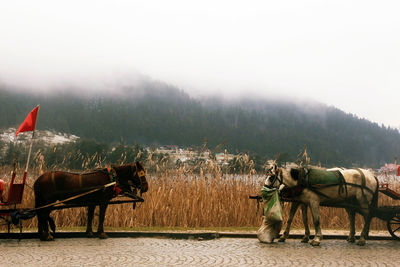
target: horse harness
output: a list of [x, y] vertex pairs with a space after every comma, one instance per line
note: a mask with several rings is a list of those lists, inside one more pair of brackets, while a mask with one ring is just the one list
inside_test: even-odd
[[284, 185], [283, 181], [282, 172], [281, 168], [278, 168], [276, 173], [272, 175], [272, 173], [266, 173], [270, 175], [271, 179], [271, 186], [277, 181], [279, 181], [279, 184], [278, 189], [283, 183]]
[[140, 189], [142, 189], [143, 185], [145, 182], [143, 180], [145, 176], [146, 172], [142, 169], [143, 170], [137, 170], [137, 167], [134, 174], [134, 175], [136, 174], [139, 179], [140, 183]]
[[[359, 168], [355, 168], [359, 173], [361, 177], [361, 184], [350, 183], [345, 181], [343, 174], [339, 171], [329, 171], [335, 174], [338, 182], [334, 183], [322, 184], [312, 184], [310, 177], [310, 168], [300, 168], [300, 172], [298, 180], [298, 185], [291, 187], [286, 187], [282, 190], [281, 195], [285, 198], [289, 199], [300, 195], [304, 189], [308, 189], [315, 193], [328, 199], [331, 198], [318, 190], [321, 189], [334, 186], [338, 186], [338, 194], [341, 195], [345, 193], [346, 199], [348, 195], [348, 186], [351, 186], [360, 188], [362, 193], [363, 198], [366, 200], [365, 190], [366, 190], [373, 195], [376, 193], [366, 186], [366, 179], [364, 174]], [[282, 170], [278, 167], [278, 175], [273, 176], [271, 184], [273, 184], [277, 181], [279, 181], [279, 187], [283, 184]]]
[[[142, 170], [138, 170], [138, 168], [133, 168], [135, 167], [131, 166], [132, 177], [137, 176], [141, 185], [137, 186], [135, 184], [135, 187], [140, 189], [140, 193], [141, 195], [141, 191], [145, 182], [145, 174], [146, 174], [145, 170], [141, 169]], [[119, 185], [117, 177], [117, 174], [114, 168], [107, 168], [106, 170], [110, 178], [110, 181], [113, 182], [115, 181], [116, 183], [114, 189], [114, 191], [116, 194], [117, 195], [122, 191], [118, 185]]]
[[106, 168], [108, 175], [110, 179], [110, 182], [115, 182], [113, 189], [114, 195], [114, 197], [118, 195], [119, 195], [119, 193], [123, 190], [119, 188], [121, 187], [118, 187], [116, 179], [117, 175], [115, 169], [113, 168]]

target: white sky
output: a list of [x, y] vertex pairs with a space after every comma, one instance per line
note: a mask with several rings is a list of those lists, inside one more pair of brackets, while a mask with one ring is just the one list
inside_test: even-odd
[[13, 1], [0, 1], [0, 80], [8, 84], [27, 86], [40, 89], [49, 88], [66, 82], [91, 84], [99, 88], [103, 82], [137, 72], [175, 85], [194, 95], [220, 94], [228, 98], [245, 94], [267, 97], [271, 95], [292, 96], [299, 98], [311, 98], [376, 122], [396, 127], [400, 126], [400, 25], [400, 1], [339, 0], [331, 1], [289, 0], [259, 1], [207, 0], [197, 1], [183, 0], [103, 1], [99, 0], [87, 1], [40, 1]]

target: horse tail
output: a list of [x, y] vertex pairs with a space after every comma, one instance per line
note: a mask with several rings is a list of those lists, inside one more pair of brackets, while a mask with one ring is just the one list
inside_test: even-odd
[[35, 204], [35, 208], [37, 208], [45, 204], [45, 200], [43, 199], [41, 187], [41, 182], [43, 175], [42, 175], [34, 182], [34, 186]]
[[40, 186], [38, 182], [40, 178], [40, 177], [35, 181], [34, 185], [34, 189], [35, 201], [35, 208], [40, 207], [41, 203], [42, 202], [38, 200], [41, 199], [40, 192], [40, 188], [39, 188]]
[[378, 206], [378, 202], [379, 186], [379, 182], [376, 176], [374, 176], [375, 179], [377, 184], [376, 187], [375, 194], [374, 192], [373, 198], [371, 202], [371, 207], [376, 208]]
[[[372, 219], [372, 217], [375, 217], [376, 213], [376, 209], [378, 205], [379, 186], [379, 182], [376, 176], [374, 174], [374, 177], [376, 181], [377, 185], [376, 184], [376, 189], [373, 196], [371, 203], [369, 206], [369, 211], [370, 209], [369, 215], [369, 219]], [[369, 227], [366, 234], [368, 238], [369, 235]]]

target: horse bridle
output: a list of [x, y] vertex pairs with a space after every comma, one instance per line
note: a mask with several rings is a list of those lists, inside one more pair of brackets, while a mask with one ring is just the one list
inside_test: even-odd
[[272, 188], [276, 181], [280, 182], [278, 183], [280, 184], [276, 187], [278, 188], [283, 184], [282, 171], [280, 168], [277, 168], [275, 173], [272, 173], [271, 169], [267, 171], [266, 175], [267, 174], [270, 180], [270, 186], [268, 186]]
[[134, 166], [131, 166], [133, 174], [133, 176], [137, 176], [139, 179], [140, 184], [138, 188], [141, 190], [142, 190], [144, 185], [146, 181], [145, 180], [145, 174], [146, 174], [145, 170], [141, 169], [143, 170], [138, 170], [138, 168], [139, 167], [135, 166], [135, 170], [133, 170]]

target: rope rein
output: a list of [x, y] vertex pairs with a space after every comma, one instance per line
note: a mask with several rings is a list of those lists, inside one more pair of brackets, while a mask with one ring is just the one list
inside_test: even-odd
[[95, 192], [106, 188], [112, 186], [116, 184], [116, 182], [111, 182], [111, 183], [104, 185], [98, 187], [89, 191], [71, 197], [63, 200], [54, 202], [47, 205], [32, 209], [28, 210], [28, 212], [35, 211], [46, 208], [51, 207], [53, 207], [64, 203], [75, 199], [81, 197]]

